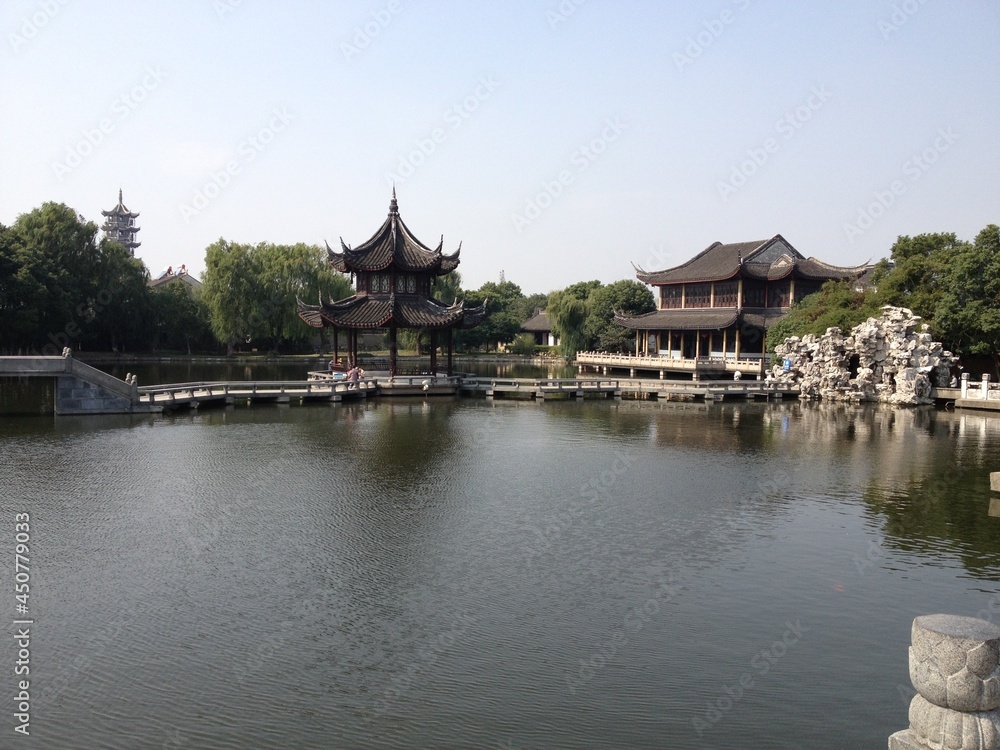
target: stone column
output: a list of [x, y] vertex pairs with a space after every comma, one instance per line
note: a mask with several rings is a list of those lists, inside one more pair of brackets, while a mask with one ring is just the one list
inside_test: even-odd
[[969, 373], [965, 372], [961, 374], [961, 398], [967, 398], [969, 382]]
[[983, 400], [987, 400], [989, 396], [989, 374], [983, 374], [982, 378], [981, 387], [981, 396]]
[[938, 614], [918, 617], [913, 621], [909, 654], [909, 669], [911, 681], [917, 692], [909, 707], [909, 729], [895, 733], [889, 739], [888, 750], [999, 750], [1000, 739], [1000, 626], [977, 618]]

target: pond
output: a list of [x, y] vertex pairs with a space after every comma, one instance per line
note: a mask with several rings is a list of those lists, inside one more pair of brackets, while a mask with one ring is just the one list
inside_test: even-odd
[[548, 402], [383, 399], [364, 404], [234, 407], [198, 413], [139, 417], [4, 417], [0, 423], [2, 516], [13, 539], [15, 513], [31, 514], [32, 736], [41, 748], [584, 748], [881, 747], [893, 731], [907, 727], [909, 628], [914, 615], [939, 611], [1000, 620], [1000, 519], [992, 515], [987, 473], [1000, 467], [1000, 421], [990, 416], [798, 403], [687, 404], [622, 401]]

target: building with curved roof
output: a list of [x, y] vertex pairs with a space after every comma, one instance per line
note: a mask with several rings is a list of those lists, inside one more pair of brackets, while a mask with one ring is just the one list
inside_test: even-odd
[[484, 319], [487, 304], [465, 309], [464, 301], [455, 301], [449, 305], [431, 297], [433, 280], [458, 268], [461, 245], [450, 255], [443, 253], [443, 237], [434, 250], [419, 241], [400, 218], [394, 188], [388, 216], [371, 238], [353, 249], [341, 241], [341, 252], [336, 252], [326, 245], [330, 266], [343, 273], [350, 273], [355, 282], [355, 294], [346, 299], [311, 305], [298, 301], [298, 314], [308, 324], [316, 328], [329, 327], [334, 329], [334, 342], [337, 347], [337, 330], [348, 330], [348, 344], [351, 363], [356, 364], [358, 331], [385, 328], [389, 333], [390, 376], [395, 376], [397, 353], [396, 338], [399, 327], [430, 332], [431, 370], [436, 372], [436, 354], [439, 334], [444, 334], [447, 347], [447, 372], [452, 374], [453, 334], [454, 328], [472, 328]]

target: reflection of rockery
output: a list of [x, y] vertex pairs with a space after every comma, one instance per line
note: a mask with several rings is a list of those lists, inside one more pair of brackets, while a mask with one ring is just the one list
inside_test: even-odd
[[910, 728], [889, 737], [888, 750], [996, 750], [1000, 745], [1000, 626], [977, 618], [940, 614], [918, 617], [913, 621], [909, 654], [910, 678], [917, 692], [909, 707]]
[[932, 386], [949, 386], [950, 368], [957, 360], [940, 342], [933, 341], [926, 325], [908, 309], [886, 306], [879, 318], [871, 318], [855, 327], [846, 337], [836, 326], [821, 336], [791, 337], [775, 347], [775, 352], [782, 362], [774, 366], [771, 376], [780, 382], [797, 383], [800, 388], [800, 397], [855, 401], [876, 401], [904, 405], [929, 404]]

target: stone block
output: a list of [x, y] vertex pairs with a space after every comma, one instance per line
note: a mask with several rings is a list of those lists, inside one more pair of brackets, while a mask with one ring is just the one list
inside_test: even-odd
[[938, 706], [962, 712], [989, 712], [1000, 707], [1000, 669], [998, 665], [1000, 654], [1000, 627], [980, 619], [950, 615], [931, 615], [914, 618], [909, 655], [910, 676], [914, 687], [927, 701]]
[[1000, 472], [990, 472], [990, 482], [991, 490], [995, 492], [1000, 492]]

